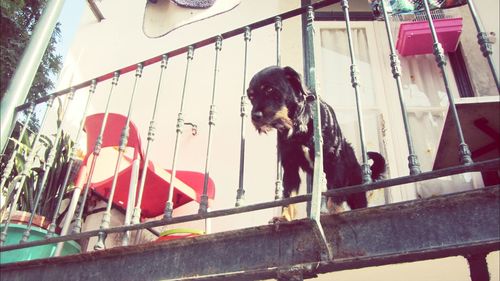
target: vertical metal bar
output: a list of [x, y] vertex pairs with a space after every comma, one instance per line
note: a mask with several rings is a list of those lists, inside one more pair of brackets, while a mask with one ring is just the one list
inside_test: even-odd
[[464, 139], [463, 133], [458, 115], [455, 104], [453, 96], [450, 89], [448, 79], [445, 68], [446, 64], [446, 58], [441, 44], [438, 40], [435, 28], [433, 21], [431, 17], [429, 5], [428, 0], [424, 0], [425, 11], [431, 32], [434, 44], [433, 45], [434, 53], [437, 64], [441, 71], [446, 91], [448, 97], [450, 110], [452, 114], [453, 121], [455, 122], [457, 133], [459, 140], [459, 157], [461, 165], [469, 165], [473, 163], [470, 150]]
[[477, 254], [473, 254], [467, 255], [464, 257], [467, 259], [469, 266], [471, 281], [490, 281], [490, 276], [488, 268], [488, 266], [486, 258], [487, 257], [487, 253], [481, 253]]
[[[133, 160], [131, 164], [131, 172], [129, 184], [129, 189], [127, 198], [125, 214], [123, 225], [127, 226], [131, 224], [132, 217], [135, 206], [137, 191], [138, 182], [139, 178], [140, 166], [142, 160], [142, 156], [138, 158]], [[129, 243], [130, 235], [130, 231], [126, 230], [122, 238], [122, 246], [127, 246]]]
[[164, 54], [162, 57], [160, 74], [157, 89], [155, 101], [152, 115], [148, 132], [147, 143], [145, 154], [143, 161], [142, 171], [140, 177], [140, 181], [138, 195], [132, 217], [132, 224], [136, 224], [140, 222], [141, 212], [142, 212], [141, 207], [142, 200], [145, 182], [147, 174], [149, 158], [150, 147], [154, 140], [156, 128], [155, 126], [157, 109], [159, 102], [159, 98], [161, 91], [161, 87], [163, 80], [163, 74], [167, 67], [168, 59], [168, 55]]
[[[75, 213], [80, 196], [81, 192], [81, 188], [78, 187], [74, 189], [67, 211], [67, 215], [64, 221], [63, 226], [61, 230], [60, 236], [65, 236], [68, 232], [70, 225], [72, 221], [73, 215]], [[65, 243], [61, 242], [57, 244], [54, 256], [60, 256], [64, 244]]]
[[8, 212], [7, 217], [4, 228], [0, 235], [0, 246], [2, 246], [7, 238], [7, 234], [8, 228], [11, 218], [12, 213], [17, 204], [19, 198], [24, 184], [26, 179], [32, 168], [37, 151], [36, 146], [37, 146], [48, 116], [48, 113], [52, 107], [54, 100], [55, 96], [52, 95], [47, 103], [47, 107], [41, 122], [40, 124], [40, 128], [34, 139], [29, 155], [22, 172], [14, 178], [10, 185], [16, 186], [16, 192], [13, 201], [12, 201]]
[[345, 19], [346, 23], [346, 30], [348, 37], [348, 43], [350, 55], [351, 64], [350, 68], [351, 82], [355, 92], [355, 96], [356, 102], [359, 130], [361, 146], [362, 162], [361, 169], [362, 167], [362, 177], [363, 183], [369, 183], [372, 181], [371, 176], [371, 172], [369, 164], [367, 162], [368, 158], [365, 145], [364, 126], [362, 111], [362, 107], [359, 90], [360, 85], [358, 76], [359, 72], [357, 66], [354, 52], [353, 45], [350, 22], [349, 9], [348, 0], [342, 0], [341, 4]]
[[404, 127], [407, 143], [409, 155], [408, 158], [408, 164], [410, 175], [416, 175], [421, 173], [420, 165], [415, 151], [409, 123], [407, 109], [404, 100], [402, 84], [401, 77], [401, 67], [400, 62], [395, 50], [393, 36], [390, 27], [389, 17], [387, 12], [385, 8], [386, 6], [385, 0], [380, 0], [386, 29], [386, 33], [388, 38], [390, 50], [390, 57], [391, 67], [394, 80], [395, 79], [397, 87], [400, 105], [402, 114]]
[[189, 66], [190, 62], [193, 58], [194, 54], [194, 46], [189, 46], [187, 53], [187, 59], [184, 80], [183, 88], [182, 92], [180, 108], [177, 121], [176, 128], [176, 137], [173, 156], [172, 167], [169, 192], [164, 214], [164, 218], [168, 219], [172, 218], [173, 208], [173, 194], [175, 186], [176, 172], [176, 160], [179, 148], [178, 149], [180, 136], [182, 132], [184, 124], [183, 115], [183, 110], [186, 91], [187, 82], [189, 71]]
[[43, 176], [38, 189], [37, 192], [32, 212], [30, 216], [28, 224], [24, 232], [20, 242], [21, 243], [27, 242], [29, 238], [33, 220], [37, 212], [40, 202], [41, 197], [45, 189], [45, 185], [52, 166], [55, 159], [55, 156], [62, 133], [62, 127], [64, 122], [66, 118], [68, 109], [71, 103], [74, 98], [74, 88], [72, 88], [66, 100], [63, 111], [60, 124], [57, 129], [56, 134], [54, 141], [54, 144], [51, 148], [48, 155], [48, 159], [46, 161]]
[[275, 22], [276, 40], [276, 60], [277, 60], [276, 64], [277, 66], [281, 66], [281, 38], [282, 24], [282, 20], [280, 16], [276, 16], [275, 18]]
[[[17, 149], [20, 148], [19, 144], [21, 143], [28, 126], [30, 120], [33, 114], [35, 105], [34, 103], [31, 103], [30, 107], [27, 109], [26, 114], [26, 118], [21, 130], [21, 131], [17, 140], [14, 144], [11, 156], [2, 174], [2, 176], [0, 184], [0, 191], [3, 191], [4, 186], [13, 169], [16, 156], [17, 156]], [[6, 197], [9, 198], [9, 196]]]
[[[97, 82], [94, 78], [91, 83], [86, 103], [77, 133], [75, 140], [75, 144], [72, 148], [70, 154], [70, 158], [63, 182], [61, 188], [58, 192], [58, 199], [56, 207], [50, 224], [45, 238], [51, 238], [54, 234], [57, 226], [56, 223], [58, 215], [66, 190], [71, 172], [75, 161], [76, 153], [79, 147], [79, 144], [85, 121], [90, 103], [92, 97], [95, 92]], [[71, 220], [73, 213], [68, 212], [66, 216], [68, 220]]]
[[323, 163], [323, 142], [321, 120], [320, 102], [319, 95], [316, 90], [315, 69], [315, 62], [313, 42], [314, 30], [313, 26], [314, 18], [314, 9], [310, 5], [307, 14], [306, 36], [305, 41], [308, 52], [306, 52], [305, 57], [308, 66], [307, 73], [308, 80], [307, 81], [307, 86], [314, 96], [313, 110], [314, 144], [315, 156], [314, 154], [313, 186], [311, 204], [311, 209], [309, 215], [313, 219], [319, 218], [321, 209], [321, 193], [325, 185], [325, 179]]
[[[0, 102], [0, 132], [8, 132], [11, 125], [14, 114], [15, 107], [26, 99], [28, 93], [52, 34], [65, 1], [63, 0], [49, 0], [44, 11], [35, 27], [28, 45], [24, 51], [20, 61], [4, 96]], [[1, 133], [0, 136], [0, 147], [5, 147], [9, 135]]]
[[[113, 202], [114, 195], [116, 188], [118, 178], [118, 174], [120, 170], [121, 162], [127, 146], [129, 134], [130, 126], [130, 121], [133, 110], [133, 104], [138, 82], [142, 75], [143, 67], [143, 63], [139, 63], [137, 66], [133, 88], [129, 104], [126, 121], [121, 133], [120, 142], [117, 159], [114, 172], [113, 179], [106, 209], [105, 213], [103, 215], [100, 227], [101, 230], [109, 228], [109, 226], [111, 219], [111, 210]], [[98, 233], [98, 240], [94, 246], [94, 250], [100, 250], [105, 249], [105, 240], [107, 236], [107, 233], [102, 231]]]
[[314, 11], [312, 6], [309, 6], [307, 12], [307, 19], [305, 45], [306, 50], [308, 50], [305, 54], [305, 60], [309, 68], [307, 69], [308, 83], [308, 87], [314, 97], [313, 106], [314, 147], [315, 152], [314, 159], [312, 186], [312, 192], [310, 208], [308, 211], [309, 218], [314, 222], [313, 226], [313, 230], [322, 247], [322, 252], [321, 254], [322, 260], [329, 260], [332, 255], [325, 236], [320, 220], [322, 206], [325, 201], [321, 193], [326, 190], [326, 179], [323, 164], [323, 142], [321, 121], [320, 100], [319, 94], [316, 89], [316, 75], [314, 49]]
[[239, 186], [237, 192], [237, 196], [235, 206], [237, 207], [242, 206], [245, 198], [244, 181], [245, 148], [246, 141], [245, 134], [245, 120], [247, 116], [247, 112], [246, 108], [247, 106], [246, 83], [247, 70], [248, 48], [248, 43], [251, 39], [251, 30], [249, 26], [245, 27], [244, 38], [245, 43], [244, 56], [243, 81], [243, 87], [240, 106], [241, 125], [240, 136], [240, 158], [239, 181]]
[[[310, 74], [309, 70], [311, 66], [311, 60], [310, 53], [315, 51], [309, 48], [313, 48], [309, 41], [313, 39], [309, 37], [307, 28], [308, 22], [308, 13], [304, 13], [301, 15], [302, 33], [303, 57], [303, 65], [304, 81], [305, 85], [311, 85]], [[306, 189], [307, 193], [312, 193], [313, 189], [313, 181], [312, 177], [313, 177], [310, 173], [306, 173]], [[301, 6], [311, 6], [311, 0], [301, 0]], [[307, 201], [306, 205], [307, 215], [310, 216], [311, 205], [311, 201]], [[326, 205], [326, 198], [325, 203]]]
[[100, 132], [95, 143], [92, 160], [87, 178], [81, 199], [79, 208], [72, 231], [75, 233], [80, 233], [82, 225], [82, 219], [86, 201], [96, 163], [96, 162], [101, 150], [103, 136], [106, 125], [109, 112], [109, 107], [114, 88], [118, 83], [120, 74], [117, 70], [114, 74], [105, 108], [103, 120], [101, 125]]
[[[281, 163], [281, 156], [279, 152], [279, 147], [278, 136], [277, 139], [276, 151], [277, 159], [277, 163], [276, 170], [277, 170], [275, 186], [275, 200], [282, 198], [283, 192], [283, 185], [282, 181], [283, 175], [283, 171]], [[276, 65], [281, 67], [281, 57], [280, 36], [282, 29], [282, 19], [278, 15], [275, 19], [276, 42]]]
[[472, 0], [468, 0], [468, 5], [475, 25], [478, 32], [477, 37], [480, 48], [484, 57], [486, 57], [492, 73], [497, 89], [499, 88], [498, 72], [495, 64], [492, 57], [492, 45], [490, 41], [486, 32], [484, 32], [484, 28], [477, 14], [474, 4]]
[[215, 44], [215, 55], [214, 70], [213, 81], [212, 98], [209, 113], [209, 127], [208, 136], [206, 157], [205, 166], [205, 171], [203, 191], [201, 198], [199, 209], [200, 214], [207, 212], [208, 206], [208, 194], [209, 172], [209, 168], [211, 152], [212, 131], [215, 127], [216, 111], [215, 96], [216, 98], [216, 87], [218, 68], [218, 63], [219, 53], [222, 47], [222, 36], [217, 36]]

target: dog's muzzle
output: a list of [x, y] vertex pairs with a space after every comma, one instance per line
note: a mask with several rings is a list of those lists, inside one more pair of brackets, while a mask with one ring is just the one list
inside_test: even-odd
[[259, 111], [255, 111], [257, 112], [252, 112], [252, 120], [254, 123], [258, 123], [262, 122], [264, 115], [263, 117], [263, 112]]
[[252, 122], [256, 128], [260, 133], [266, 133], [270, 131], [274, 128], [280, 131], [287, 129], [292, 129], [292, 121], [288, 117], [288, 110], [286, 107], [282, 107], [279, 111], [275, 112], [275, 114], [271, 117], [264, 116], [264, 112], [260, 111], [252, 111]]
[[266, 133], [270, 131], [273, 127], [264, 120], [264, 115], [262, 111], [254, 111], [256, 112], [252, 112], [252, 122], [255, 127], [259, 132], [260, 133]]

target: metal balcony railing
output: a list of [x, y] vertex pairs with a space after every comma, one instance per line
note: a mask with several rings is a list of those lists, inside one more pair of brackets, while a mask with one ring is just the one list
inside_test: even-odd
[[[390, 63], [398, 92], [408, 151], [409, 176], [371, 182], [364, 136], [363, 114], [359, 89], [357, 63], [350, 31], [349, 5], [347, 0], [325, 0], [298, 8], [191, 44], [100, 76], [18, 107], [18, 113], [26, 109], [28, 121], [35, 107], [45, 108], [39, 131], [31, 144], [32, 148], [37, 146], [46, 121], [47, 112], [51, 109], [55, 98], [64, 95], [69, 95], [61, 117], [64, 121], [67, 108], [76, 90], [88, 88], [88, 96], [83, 118], [75, 142], [79, 142], [90, 102], [98, 86], [111, 80], [103, 121], [95, 145], [87, 179], [84, 185], [68, 191], [73, 166], [77, 164], [76, 147], [67, 152], [70, 156], [62, 186], [58, 192], [56, 206], [46, 239], [38, 241], [29, 241], [33, 215], [19, 244], [5, 245], [11, 216], [17, 205], [27, 173], [34, 165], [36, 150], [32, 149], [28, 155], [24, 171], [12, 179], [10, 176], [16, 152], [20, 147], [16, 141], [13, 155], [2, 173], [1, 189], [7, 188], [12, 196], [6, 206], [2, 232], [0, 238], [0, 251], [4, 252], [43, 245], [58, 244], [56, 255], [61, 251], [62, 243], [97, 236], [98, 240], [95, 249], [103, 249], [106, 236], [111, 233], [125, 233], [123, 245], [130, 245], [128, 232], [132, 231], [259, 210], [303, 202], [309, 202], [308, 218], [320, 246], [322, 260], [332, 260], [332, 250], [327, 240], [320, 220], [322, 203], [325, 197], [343, 195], [395, 186], [463, 173], [498, 169], [500, 159], [496, 159], [474, 163], [468, 145], [465, 141], [452, 93], [448, 86], [448, 78], [444, 69], [446, 62], [435, 32], [429, 8], [426, 4], [426, 13], [434, 40], [434, 52], [437, 64], [441, 69], [459, 145], [456, 153], [460, 160], [460, 166], [422, 173], [414, 148], [403, 94], [399, 61], [395, 49], [388, 15], [384, 8], [385, 2], [381, 3], [390, 49]], [[276, 200], [246, 206], [242, 204], [245, 191], [243, 184], [245, 157], [245, 126], [247, 114], [246, 82], [247, 74], [247, 48], [250, 43], [252, 31], [267, 26], [274, 25], [276, 34], [276, 64], [281, 65], [281, 54], [280, 35], [283, 21], [293, 17], [302, 16], [304, 20], [305, 79], [309, 88], [316, 94], [314, 46], [314, 11], [339, 2], [344, 13], [348, 39], [351, 79], [356, 99], [357, 116], [362, 158], [364, 184], [326, 191], [325, 187], [321, 153], [315, 155], [312, 189], [310, 193], [284, 199], [279, 198], [282, 178], [279, 161], [277, 167]], [[158, 98], [162, 91], [161, 86], [164, 72], [170, 59], [182, 55], [186, 56], [184, 83], [176, 127], [176, 137], [171, 171], [170, 186], [174, 186], [177, 171], [176, 156], [182, 149], [179, 144], [179, 137], [185, 124], [183, 114], [186, 89], [190, 76], [189, 67], [195, 49], [215, 46], [212, 98], [209, 117], [209, 128], [205, 161], [204, 183], [199, 212], [195, 214], [177, 217], [172, 217], [174, 188], [171, 189], [165, 201], [164, 219], [140, 223], [142, 195], [147, 173], [151, 147], [154, 143]], [[240, 166], [236, 196], [235, 208], [212, 211], [208, 210], [208, 188], [211, 154], [211, 141], [215, 124], [218, 65], [218, 57], [223, 41], [239, 36], [243, 36], [244, 50], [243, 88], [240, 107], [241, 124], [240, 139]], [[137, 197], [128, 211], [132, 214], [123, 226], [110, 227], [111, 212], [120, 164], [123, 158], [131, 128], [130, 118], [134, 109], [134, 96], [144, 68], [160, 65], [161, 70], [151, 118], [143, 164], [137, 187]], [[118, 149], [118, 156], [111, 190], [100, 228], [96, 230], [81, 232], [82, 218], [96, 161], [99, 156], [109, 111], [109, 102], [120, 76], [134, 72], [135, 77], [134, 84]], [[68, 213], [59, 236], [55, 235], [63, 196], [70, 192], [72, 197]], [[322, 140], [318, 98], [316, 98], [316, 108], [314, 121], [315, 149], [321, 152]], [[40, 206], [40, 200], [47, 182], [46, 172], [42, 177], [35, 199], [33, 214]], [[50, 169], [55, 157], [55, 149], [50, 149], [45, 169]], [[56, 142], [61, 138], [63, 127], [59, 126], [56, 135]], [[28, 123], [21, 130], [19, 141], [23, 138]], [[481, 49], [489, 49], [486, 41], [481, 41]], [[74, 220], [73, 231], [68, 228]]]

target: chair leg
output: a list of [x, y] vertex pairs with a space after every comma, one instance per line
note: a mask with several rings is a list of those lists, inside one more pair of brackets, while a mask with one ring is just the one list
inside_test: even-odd
[[[125, 216], [124, 225], [131, 225], [132, 215], [135, 207], [137, 187], [140, 165], [140, 159], [135, 159], [133, 163], [130, 182], [129, 187], [129, 194], [128, 198], [126, 211]], [[123, 246], [128, 246], [130, 237], [130, 232], [126, 231], [123, 236], [122, 243]]]
[[[64, 221], [63, 227], [61, 231], [60, 236], [63, 236], [67, 234], [74, 215], [76, 211], [81, 192], [81, 188], [75, 188], [73, 192], [73, 195], [69, 205], [65, 220]], [[62, 250], [63, 244], [65, 243], [58, 243], [54, 256], [59, 256]]]

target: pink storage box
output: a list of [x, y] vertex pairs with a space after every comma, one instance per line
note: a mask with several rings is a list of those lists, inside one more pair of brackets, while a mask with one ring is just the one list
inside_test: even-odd
[[[429, 54], [433, 52], [433, 41], [428, 21], [420, 21], [416, 22], [410, 22], [402, 23], [400, 26], [396, 48], [401, 56], [406, 56], [424, 54]], [[462, 18], [452, 18], [448, 19], [439, 19], [433, 20], [439, 42], [441, 43], [445, 52], [452, 52], [456, 50], [462, 30]]]

